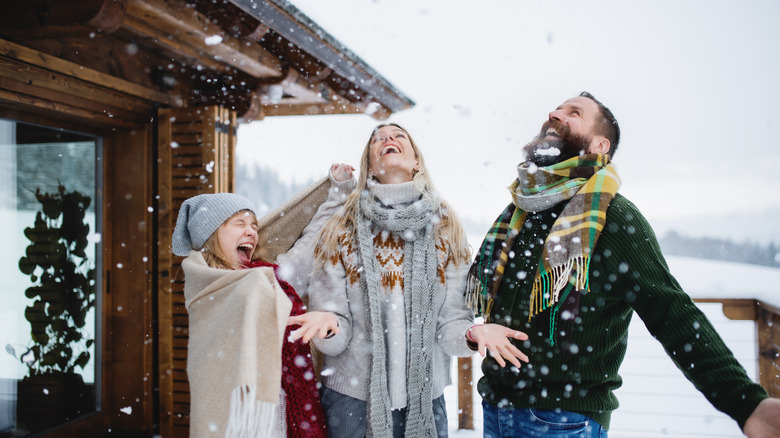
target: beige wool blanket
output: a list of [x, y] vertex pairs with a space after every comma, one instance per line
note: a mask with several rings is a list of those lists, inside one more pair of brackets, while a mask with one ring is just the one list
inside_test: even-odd
[[190, 320], [188, 361], [187, 366], [191, 392], [190, 437], [215, 437], [248, 438], [275, 436], [281, 384], [281, 358], [283, 337], [292, 304], [277, 282], [272, 267], [235, 270], [209, 268], [199, 252], [194, 251], [181, 263], [185, 274], [185, 298]]
[[331, 184], [327, 177], [319, 180], [298, 193], [264, 216], [258, 219], [258, 243], [260, 247], [262, 260], [278, 262], [277, 258], [289, 251], [301, 236], [305, 227], [309, 224], [319, 207], [328, 197], [328, 191]]

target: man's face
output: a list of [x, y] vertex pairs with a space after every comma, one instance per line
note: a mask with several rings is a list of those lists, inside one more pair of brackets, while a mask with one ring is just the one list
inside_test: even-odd
[[523, 148], [525, 156], [525, 161], [532, 163], [539, 167], [546, 167], [586, 153], [592, 136], [582, 136], [574, 133], [564, 124], [555, 120], [549, 120], [544, 123], [540, 132], [536, 137]]
[[550, 114], [548, 120], [544, 123], [540, 132], [534, 139], [523, 148], [526, 161], [541, 167], [552, 165], [583, 154], [591, 152], [591, 147], [597, 144], [603, 137], [594, 133], [597, 122], [600, 117], [600, 111], [596, 103], [588, 98], [579, 96], [566, 101]]

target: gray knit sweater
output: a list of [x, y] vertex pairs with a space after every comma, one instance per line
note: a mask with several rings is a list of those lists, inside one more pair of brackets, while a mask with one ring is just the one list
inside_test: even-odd
[[[367, 400], [371, 353], [370, 338], [371, 329], [367, 325], [369, 306], [361, 287], [360, 276], [362, 269], [356, 241], [350, 240], [344, 232], [338, 248], [338, 258], [325, 263], [324, 267], [313, 275], [310, 286], [310, 310], [331, 311], [338, 317], [340, 332], [330, 339], [314, 338], [315, 346], [325, 355], [321, 376], [323, 385], [335, 391], [362, 400]], [[475, 352], [467, 346], [465, 332], [473, 323], [473, 314], [464, 304], [463, 291], [468, 262], [462, 261], [457, 265], [451, 258], [449, 243], [440, 238], [437, 244], [439, 260], [433, 312], [437, 315], [435, 351], [433, 355], [432, 399], [440, 396], [446, 386], [451, 383], [450, 356], [470, 356]], [[374, 250], [379, 264], [383, 295], [381, 312], [384, 326], [389, 389], [392, 409], [400, 409], [407, 405], [406, 384], [406, 344], [402, 262], [404, 251], [404, 240], [393, 233], [374, 228]], [[403, 207], [420, 198], [421, 194], [411, 182], [400, 184], [369, 184], [369, 190], [385, 207]]]

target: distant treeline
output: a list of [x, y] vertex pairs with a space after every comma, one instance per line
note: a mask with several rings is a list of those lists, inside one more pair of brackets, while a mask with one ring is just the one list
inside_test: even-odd
[[258, 210], [258, 214], [262, 215], [276, 207], [314, 182], [314, 179], [302, 182], [288, 183], [283, 182], [278, 172], [274, 169], [252, 162], [240, 163], [236, 167], [236, 192], [253, 202]]
[[729, 240], [706, 237], [689, 237], [681, 235], [674, 231], [670, 231], [658, 240], [664, 254], [726, 261], [759, 265], [780, 268], [780, 247], [773, 242], [762, 244], [747, 242], [737, 243]]
[[[737, 243], [729, 240], [706, 237], [690, 237], [681, 235], [673, 230], [658, 239], [664, 254], [751, 264], [780, 268], [780, 247], [773, 242], [762, 244], [750, 242]], [[313, 179], [308, 181], [291, 183], [284, 183], [276, 170], [253, 162], [239, 163], [236, 170], [236, 192], [246, 197], [254, 203], [262, 215], [271, 210], [312, 183]], [[475, 224], [471, 223], [464, 217], [468, 229], [481, 229]], [[472, 242], [477, 247], [481, 242]]]

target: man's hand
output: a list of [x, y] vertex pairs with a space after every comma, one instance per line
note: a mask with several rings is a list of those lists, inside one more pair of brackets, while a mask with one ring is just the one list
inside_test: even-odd
[[780, 437], [780, 399], [776, 398], [768, 398], [759, 403], [759, 404], [750, 416], [745, 423], [743, 430], [744, 434], [750, 438], [771, 438]]
[[289, 341], [294, 342], [299, 339], [304, 343], [308, 343], [313, 337], [318, 335], [322, 339], [333, 335], [339, 332], [338, 320], [336, 316], [330, 312], [312, 311], [302, 315], [289, 317], [287, 325], [299, 325], [302, 327], [290, 333]]
[[522, 332], [514, 330], [498, 324], [487, 324], [483, 325], [477, 325], [470, 328], [468, 333], [473, 341], [477, 344], [477, 350], [484, 359], [487, 350], [502, 368], [506, 365], [505, 359], [512, 363], [516, 367], [521, 368], [520, 360], [527, 363], [529, 361], [528, 357], [511, 343], [508, 338], [520, 340], [528, 340], [528, 335]]

